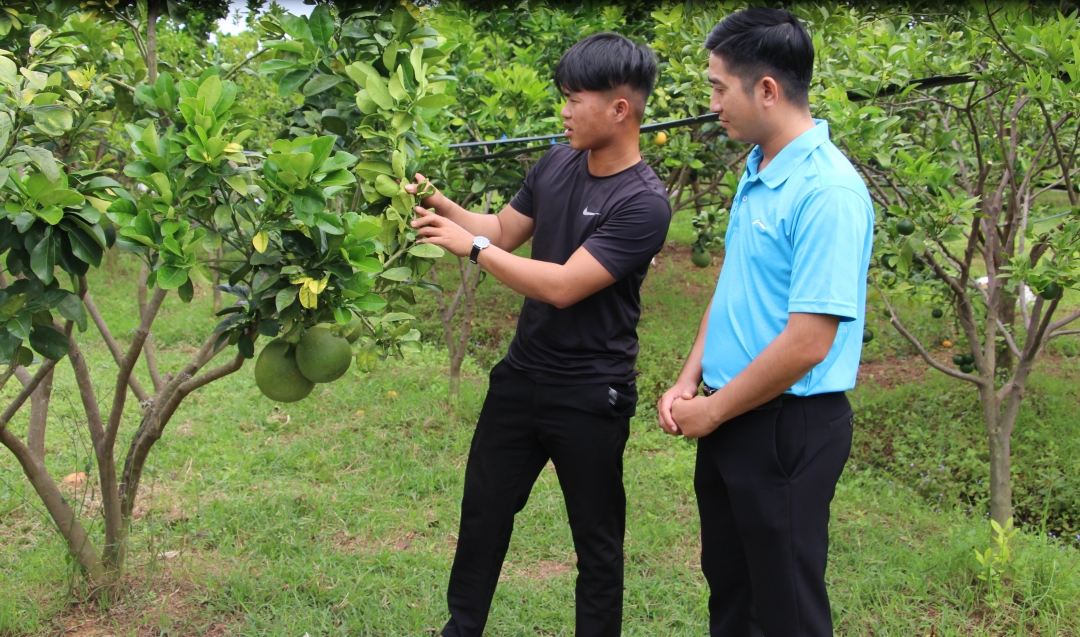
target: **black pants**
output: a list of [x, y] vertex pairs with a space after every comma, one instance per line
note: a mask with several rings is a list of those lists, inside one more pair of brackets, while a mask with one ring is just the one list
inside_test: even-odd
[[472, 440], [466, 471], [458, 541], [447, 594], [450, 619], [442, 631], [443, 637], [470, 637], [482, 635], [510, 538], [515, 514], [524, 508], [535, 480], [550, 458], [555, 466], [564, 498], [577, 556], [576, 609], [576, 636], [581, 637], [618, 636], [621, 629], [623, 585], [623, 545], [625, 525], [625, 496], [622, 480], [622, 456], [637, 398], [634, 385], [600, 383], [566, 386], [537, 383], [502, 361], [491, 371], [490, 386]]
[[699, 440], [694, 486], [699, 504], [702, 535], [702, 568], [709, 585], [710, 636], [715, 637], [829, 637], [833, 636], [830, 608], [824, 579], [828, 546], [829, 510], [835, 487], [850, 452], [853, 420], [851, 408], [843, 392], [787, 399], [778, 406], [750, 411], [720, 426], [715, 432]]

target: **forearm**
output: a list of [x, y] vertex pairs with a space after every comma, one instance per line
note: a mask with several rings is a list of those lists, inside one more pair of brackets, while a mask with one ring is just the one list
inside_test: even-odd
[[711, 301], [705, 311], [699, 325], [699, 329], [692, 347], [688, 354], [681, 371], [675, 384], [699, 385], [703, 379], [703, 371], [702, 362], [705, 342], [711, 308]]
[[740, 373], [709, 399], [713, 406], [713, 420], [718, 424], [722, 423], [765, 403], [780, 395], [806, 375], [819, 361], [798, 354], [783, 332]]
[[567, 292], [574, 284], [568, 280], [566, 266], [517, 256], [510, 253], [495, 245], [480, 251], [478, 262], [489, 273], [509, 288], [527, 297], [562, 308], [570, 305]]
[[773, 399], [789, 389], [826, 358], [835, 338], [838, 322], [835, 317], [821, 315], [793, 314], [786, 329], [763, 350], [747, 367], [709, 399], [711, 419], [717, 426]]
[[438, 214], [460, 226], [474, 236], [483, 236], [489, 239], [493, 245], [501, 246], [502, 234], [501, 226], [497, 215], [491, 214], [480, 214], [471, 212], [444, 196], [440, 196], [442, 200], [433, 206]]

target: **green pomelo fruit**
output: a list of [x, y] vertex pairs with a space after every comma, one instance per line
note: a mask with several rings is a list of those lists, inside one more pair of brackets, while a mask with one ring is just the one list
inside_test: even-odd
[[964, 356], [963, 354], [964, 364], [969, 365], [973, 365], [974, 361], [974, 358], [972, 354], [965, 354]]
[[362, 329], [363, 325], [362, 321], [358, 319], [354, 319], [348, 326], [345, 332], [345, 338], [349, 344], [353, 344], [359, 339], [362, 334]]
[[864, 329], [862, 340], [863, 343], [868, 343], [873, 340], [874, 336], [873, 330], [868, 329]]
[[300, 371], [306, 378], [317, 383], [331, 382], [341, 377], [348, 369], [352, 360], [352, 352], [348, 340], [334, 335], [330, 327], [316, 325], [307, 329], [301, 338], [296, 349], [296, 361]]
[[911, 235], [915, 230], [915, 224], [909, 219], [901, 219], [897, 221], [896, 228], [898, 233], [902, 235]]
[[973, 364], [966, 363], [960, 366], [960, 371], [967, 373], [972, 373], [975, 368]]
[[1056, 299], [1062, 295], [1062, 287], [1057, 282], [1051, 282], [1044, 287], [1040, 294], [1041, 297], [1046, 300], [1051, 300]]
[[944, 316], [944, 312], [939, 308], [934, 308], [932, 311], [932, 317], [936, 319], [940, 319]]
[[955, 354], [951, 357], [955, 365], [960, 366], [965, 364], [965, 360], [963, 355], [959, 354]]
[[693, 251], [692, 253], [691, 260], [694, 265], [700, 268], [708, 267], [711, 263], [711, 254], [706, 251]]
[[894, 284], [897, 278], [896, 274], [891, 271], [886, 271], [882, 273], [881, 278], [884, 285], [890, 286]]
[[272, 341], [262, 350], [255, 364], [254, 373], [258, 388], [267, 397], [278, 402], [289, 403], [303, 399], [310, 394], [316, 384], [301, 373], [297, 365], [294, 346], [280, 338]]

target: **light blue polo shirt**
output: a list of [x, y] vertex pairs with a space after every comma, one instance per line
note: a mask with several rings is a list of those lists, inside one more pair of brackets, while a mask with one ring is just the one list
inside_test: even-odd
[[801, 396], [849, 390], [855, 386], [865, 321], [866, 281], [873, 240], [874, 210], [865, 183], [849, 161], [829, 139], [828, 123], [815, 119], [816, 125], [787, 145], [760, 173], [757, 168], [764, 154], [759, 146], [752, 150], [732, 204], [725, 240], [726, 254], [712, 302], [702, 361], [704, 383], [718, 390], [735, 377], [782, 332], [791, 313], [831, 314], [842, 319], [828, 357], [786, 392]]

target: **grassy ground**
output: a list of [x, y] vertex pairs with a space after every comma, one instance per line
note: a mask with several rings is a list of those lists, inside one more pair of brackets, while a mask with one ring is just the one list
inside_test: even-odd
[[[371, 376], [350, 375], [297, 404], [279, 407], [259, 395], [248, 367], [188, 399], [151, 456], [140, 501], [127, 590], [119, 600], [80, 604], [69, 585], [74, 572], [45, 515], [11, 456], [0, 456], [0, 635], [432, 635], [445, 619], [443, 594], [454, 546], [463, 469], [471, 431], [486, 386], [485, 369], [507, 345], [517, 301], [490, 280], [481, 287], [486, 328], [476, 338], [488, 353], [468, 361], [459, 401], [448, 401], [444, 352], [435, 347], [405, 363], [388, 363]], [[887, 473], [855, 457], [836, 494], [829, 578], [838, 635], [1080, 635], [1080, 551], [1031, 532], [1014, 539], [1017, 558], [1006, 586], [995, 592], [979, 581], [972, 549], [989, 547], [988, 527], [980, 514], [929, 504]], [[654, 397], [678, 370], [719, 267], [697, 270], [688, 264], [686, 249], [672, 244], [661, 255], [643, 290], [641, 403], [626, 454], [626, 484], [629, 497], [624, 635], [702, 635], [706, 628], [706, 588], [698, 566], [697, 517], [692, 489], [693, 443], [665, 436], [655, 427]], [[489, 624], [490, 635], [572, 635], [574, 554], [556, 477], [550, 466], [541, 475], [526, 509], [519, 516]], [[91, 469], [71, 374], [61, 367], [46, 461], [56, 477]], [[209, 295], [203, 292], [188, 307], [172, 301], [155, 331], [163, 370], [178, 367], [211, 325]], [[916, 367], [904, 376], [880, 361], [872, 368], [876, 378], [853, 393], [858, 406], [920, 390], [941, 391]], [[132, 327], [133, 271], [98, 276], [94, 293], [122, 338]], [[105, 388], [113, 371], [103, 346], [89, 345], [85, 352]], [[90, 520], [96, 520], [92, 482], [69, 493]], [[120, 440], [131, 439], [133, 408]], [[11, 426], [24, 431], [25, 416]]]

